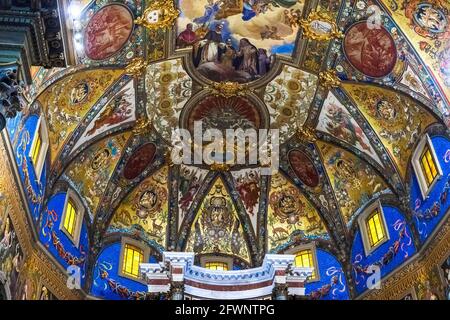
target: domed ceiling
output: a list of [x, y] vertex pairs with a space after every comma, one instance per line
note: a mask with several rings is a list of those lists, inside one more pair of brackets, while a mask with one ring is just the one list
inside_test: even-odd
[[[265, 253], [282, 253], [295, 246], [313, 241], [333, 254], [342, 262], [349, 261], [357, 215], [371, 200], [383, 197], [403, 210], [409, 221], [411, 213], [409, 208], [410, 158], [420, 136], [431, 128], [443, 131], [450, 123], [448, 104], [450, 47], [443, 45], [450, 36], [448, 5], [445, 1], [397, 1], [209, 0], [179, 0], [171, 12], [172, 0], [112, 2], [101, 0], [87, 5], [80, 19], [83, 48], [77, 51], [78, 65], [54, 73], [34, 90], [33, 104], [42, 110], [49, 125], [50, 159], [46, 192], [47, 198], [69, 186], [77, 192], [85, 205], [92, 264], [95, 256], [105, 244], [126, 235], [142, 240], [161, 252], [165, 250], [232, 255], [247, 267], [260, 265]], [[174, 147], [172, 136], [180, 128], [193, 130], [194, 122], [201, 120], [207, 126], [220, 129], [280, 129], [280, 169], [271, 176], [261, 174], [262, 164], [219, 165], [207, 163], [174, 165], [170, 155]]]

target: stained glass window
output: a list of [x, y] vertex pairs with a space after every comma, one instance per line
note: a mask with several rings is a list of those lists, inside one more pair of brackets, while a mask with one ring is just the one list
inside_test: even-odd
[[73, 237], [74, 237], [77, 215], [76, 207], [70, 199], [69, 200], [67, 204], [66, 210], [64, 218], [64, 225], [63, 225], [66, 231]]
[[420, 161], [422, 169], [423, 174], [424, 174], [427, 185], [429, 187], [431, 186], [438, 174], [437, 169], [437, 167], [432, 156], [431, 151], [428, 145], [426, 145], [421, 156]]
[[303, 267], [314, 268], [311, 278], [311, 279], [315, 279], [316, 275], [314, 263], [313, 259], [312, 250], [308, 249], [306, 250], [300, 251], [296, 256], [295, 261], [295, 265], [298, 267]]

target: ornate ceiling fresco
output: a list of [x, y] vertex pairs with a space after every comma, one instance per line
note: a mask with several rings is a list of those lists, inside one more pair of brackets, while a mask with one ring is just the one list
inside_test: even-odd
[[[450, 124], [450, 41], [450, 7], [446, 1], [396, 1], [348, 0], [344, 1], [264, 0], [175, 0], [174, 21], [170, 21], [172, 11], [167, 9], [167, 24], [157, 29], [152, 22], [152, 6], [169, 8], [173, 1], [97, 0], [87, 5], [81, 17], [84, 50], [77, 52], [78, 65], [57, 72], [30, 93], [48, 122], [50, 151], [45, 195], [49, 198], [67, 184], [80, 196], [86, 209], [89, 240], [92, 244], [87, 269], [92, 268], [97, 256], [106, 245], [126, 235], [142, 240], [159, 251], [193, 251], [199, 254], [231, 255], [245, 266], [259, 266], [265, 253], [282, 253], [296, 246], [313, 242], [333, 255], [342, 263], [350, 262], [356, 219], [363, 208], [376, 199], [389, 199], [390, 204], [399, 208], [412, 229], [414, 208], [410, 207], [411, 155], [421, 136], [427, 132], [444, 132]], [[280, 129], [280, 171], [273, 176], [261, 175], [261, 164], [246, 164], [217, 166], [206, 163], [175, 165], [169, 156], [173, 148], [172, 134], [181, 127], [191, 130], [198, 119], [211, 128]], [[378, 5], [380, 28], [371, 28], [374, 17], [369, 8]]]

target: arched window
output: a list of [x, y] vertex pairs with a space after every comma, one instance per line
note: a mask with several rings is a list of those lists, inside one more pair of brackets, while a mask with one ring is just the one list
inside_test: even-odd
[[412, 157], [412, 164], [421, 192], [423, 199], [427, 198], [432, 189], [435, 184], [443, 174], [438, 160], [435, 152], [433, 144], [427, 133], [420, 141]]
[[65, 234], [73, 243], [75, 247], [78, 247], [80, 238], [82, 224], [84, 212], [84, 207], [76, 194], [70, 188], [66, 195], [66, 199], [62, 216], [60, 228]]
[[233, 270], [233, 257], [225, 255], [204, 255], [200, 257], [200, 266], [203, 266], [202, 267], [210, 270], [225, 271]]

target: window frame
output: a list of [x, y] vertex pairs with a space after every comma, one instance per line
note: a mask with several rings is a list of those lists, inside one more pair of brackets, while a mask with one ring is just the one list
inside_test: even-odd
[[143, 251], [143, 262], [141, 263], [147, 263], [149, 259], [150, 253], [150, 248], [147, 246], [142, 244], [141, 242], [131, 238], [126, 237], [122, 237], [118, 268], [119, 268], [117, 274], [122, 277], [145, 284], [146, 283], [142, 278], [141, 280], [140, 274], [136, 277], [124, 272], [123, 271], [124, 258], [125, 250], [126, 245], [132, 246]]
[[308, 283], [319, 282], [320, 280], [320, 270], [317, 257], [317, 249], [315, 243], [309, 243], [303, 245], [297, 246], [287, 251], [286, 254], [291, 254], [295, 256], [294, 261], [294, 267], [295, 265], [295, 261], [298, 254], [303, 251], [310, 250], [312, 255], [312, 259], [315, 277], [313, 278], [308, 279]]
[[[68, 189], [66, 193], [65, 203], [63, 208], [63, 212], [61, 216], [61, 220], [59, 230], [63, 232], [72, 242], [75, 247], [78, 248], [80, 240], [82, 225], [84, 218], [85, 209], [80, 199], [77, 195], [72, 189]], [[69, 201], [75, 206], [76, 215], [76, 219], [74, 229], [74, 235], [72, 236], [64, 226], [65, 219], [67, 214], [67, 208]]]
[[[417, 179], [423, 200], [425, 200], [429, 198], [430, 193], [435, 185], [443, 176], [443, 172], [433, 144], [431, 139], [429, 135], [425, 134], [421, 139], [414, 152], [412, 158], [412, 163], [413, 169]], [[431, 155], [437, 171], [437, 175], [434, 179], [432, 183], [428, 186], [428, 182], [422, 167], [421, 159], [426, 147], [428, 147], [430, 151]]]
[[[379, 199], [368, 206], [359, 217], [358, 220], [359, 227], [366, 257], [368, 256], [381, 246], [390, 240], [390, 236], [389, 231], [385, 217], [381, 202]], [[382, 226], [384, 230], [385, 234], [385, 238], [376, 244], [372, 246], [371, 243], [369, 234], [367, 226], [367, 221], [369, 217], [373, 214], [375, 210], [378, 210]]]
[[[38, 120], [36, 128], [33, 135], [33, 140], [28, 155], [31, 161], [37, 180], [40, 180], [42, 174], [45, 161], [49, 146], [48, 130], [46, 122], [42, 115], [41, 115]], [[34, 163], [33, 158], [33, 153], [35, 146], [37, 142], [37, 137], [40, 136], [41, 141], [41, 145], [37, 159], [36, 163]]]

